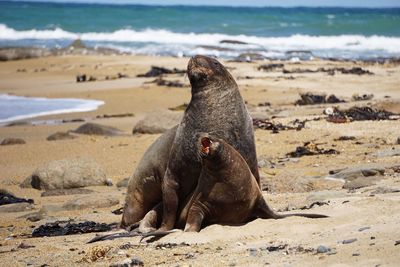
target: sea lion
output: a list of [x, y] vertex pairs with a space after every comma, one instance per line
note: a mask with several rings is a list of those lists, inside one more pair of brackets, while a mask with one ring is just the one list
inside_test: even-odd
[[120, 225], [122, 229], [140, 221], [145, 215], [148, 212], [162, 201], [161, 185], [163, 177], [167, 168], [170, 150], [174, 140], [177, 127], [176, 126], [168, 130], [155, 141], [147, 150], [140, 161], [133, 174], [130, 178], [128, 184], [122, 219]]
[[259, 178], [252, 120], [241, 96], [235, 80], [222, 64], [213, 58], [198, 55], [191, 58], [188, 64], [187, 73], [192, 87], [191, 92], [192, 96], [181, 122], [178, 126], [169, 157], [168, 165], [163, 179], [162, 190], [163, 213], [160, 231], [169, 230], [174, 227], [179, 206], [195, 188], [201, 172], [201, 159], [198, 153], [196, 132], [209, 132], [231, 144], [243, 157], [247, 163], [256, 180], [259, 185]]

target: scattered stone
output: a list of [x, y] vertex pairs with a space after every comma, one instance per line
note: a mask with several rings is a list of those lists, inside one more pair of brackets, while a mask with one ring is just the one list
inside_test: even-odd
[[68, 132], [57, 132], [47, 137], [47, 140], [50, 141], [64, 140], [68, 140], [77, 138], [76, 136], [72, 135]]
[[317, 247], [317, 253], [326, 253], [332, 250], [328, 247], [323, 245], [321, 245]]
[[354, 238], [350, 239], [344, 240], [340, 243], [345, 244], [349, 244], [354, 242], [357, 241], [357, 238]]
[[352, 96], [352, 100], [355, 101], [364, 101], [373, 99], [374, 95], [372, 94], [365, 94], [361, 95], [357, 94], [353, 94]]
[[317, 95], [319, 94], [314, 94], [310, 92], [306, 92], [308, 93], [300, 93], [300, 95], [301, 99], [296, 101], [295, 104], [298, 105], [313, 105], [317, 104], [334, 103], [344, 103], [345, 101], [338, 98], [334, 95], [331, 95], [327, 97], [326, 96], [325, 94]]
[[102, 167], [93, 160], [89, 158], [73, 158], [71, 159], [55, 160], [38, 167], [31, 176], [24, 180], [20, 187], [27, 188], [31, 187], [40, 190], [67, 189], [100, 185], [106, 185], [106, 175]]
[[350, 181], [346, 181], [344, 185], [343, 184], [343, 189], [347, 189], [351, 191], [358, 189], [375, 185], [378, 180], [380, 180], [380, 178], [374, 177], [361, 177]]
[[307, 198], [307, 201], [315, 202], [320, 201], [326, 201], [331, 199], [340, 198], [346, 197], [347, 195], [345, 192], [339, 191], [323, 190], [325, 191], [314, 192], [310, 194]]
[[162, 133], [180, 123], [183, 115], [181, 112], [175, 112], [168, 110], [162, 110], [164, 111], [153, 112], [148, 114], [134, 126], [133, 130], [133, 134], [139, 133], [144, 134], [157, 134]]
[[174, 111], [185, 111], [188, 105], [189, 104], [185, 103], [184, 104], [176, 106], [177, 107], [168, 108], [169, 110]]
[[82, 74], [84, 75], [77, 75], [76, 77], [76, 81], [77, 83], [86, 82], [87, 78], [86, 74]]
[[357, 230], [360, 232], [371, 229], [372, 228], [368, 226], [366, 227], [362, 227]]
[[121, 207], [117, 209], [112, 211], [112, 213], [116, 215], [120, 215], [123, 214], [123, 207]]
[[22, 212], [34, 209], [34, 207], [32, 204], [25, 202], [21, 202], [23, 203], [17, 203], [4, 205], [0, 206], [0, 213], [7, 213], [18, 212]]
[[116, 118], [135, 117], [133, 113], [123, 113], [121, 114], [114, 114], [108, 115], [110, 114], [98, 115], [96, 117], [97, 119], [101, 119]]
[[329, 171], [330, 177], [340, 179], [351, 180], [355, 180], [356, 178], [383, 175], [385, 172], [385, 168], [379, 165], [373, 164], [368, 164], [360, 166], [345, 168], [346, 169], [333, 170]]
[[126, 259], [119, 263], [116, 263], [109, 266], [111, 267], [123, 267], [140, 266], [144, 266], [144, 265], [143, 261], [139, 258], [134, 258], [130, 259]]
[[257, 256], [257, 252], [258, 252], [257, 248], [249, 248], [248, 250], [250, 254], [250, 256], [256, 257]]
[[123, 135], [122, 134], [122, 133], [119, 129], [109, 126], [102, 125], [94, 123], [86, 123], [80, 126], [74, 131], [73, 132], [81, 134], [92, 135], [111, 136]]
[[38, 227], [34, 229], [32, 233], [32, 237], [57, 236], [69, 235], [80, 234], [95, 232], [101, 232], [110, 231], [113, 225], [104, 223], [98, 223], [91, 221], [87, 221], [79, 223], [64, 222], [58, 221], [51, 223], [47, 223]]
[[371, 155], [379, 158], [388, 157], [400, 156], [400, 148], [397, 148], [393, 147], [389, 149], [380, 150], [371, 154]]
[[119, 181], [116, 185], [118, 187], [126, 187], [128, 186], [129, 178], [128, 176], [127, 178], [125, 178]]
[[348, 69], [338, 67], [340, 68], [327, 68], [329, 69], [321, 68], [316, 69], [318, 70], [302, 69], [297, 68], [290, 70], [284, 69], [281, 71], [285, 74], [293, 74], [310, 73], [326, 72], [328, 75], [333, 75], [337, 72], [344, 74], [348, 74], [365, 75], [365, 74], [369, 75], [373, 75], [373, 73], [368, 70], [365, 70], [359, 67], [355, 67]]
[[0, 145], [4, 146], [5, 145], [13, 145], [22, 144], [26, 144], [25, 140], [24, 140], [20, 138], [5, 138], [7, 139], [3, 139], [3, 140], [0, 144]]
[[24, 215], [18, 218], [24, 218], [29, 221], [34, 222], [40, 221], [41, 220], [45, 218], [46, 214], [47, 213], [43, 210], [39, 210], [38, 212], [35, 212]]
[[395, 246], [400, 245], [400, 240], [396, 241], [395, 242]]
[[277, 245], [264, 246], [261, 248], [260, 249], [264, 251], [273, 252], [274, 252], [286, 249], [288, 246], [288, 244], [281, 244]]
[[34, 248], [35, 246], [27, 244], [23, 242], [21, 242], [18, 246], [17, 248], [24, 249]]
[[191, 259], [195, 258], [195, 254], [192, 252], [188, 252], [190, 253], [185, 254], [185, 258], [187, 259]]
[[268, 71], [272, 71], [279, 68], [280, 69], [284, 67], [284, 64], [280, 63], [272, 63], [270, 64], [264, 64], [257, 67], [257, 70]]
[[355, 107], [342, 111], [335, 107], [329, 109], [333, 110], [325, 113], [330, 113], [326, 119], [327, 121], [335, 123], [344, 123], [353, 121], [376, 120], [395, 120], [396, 118], [394, 113], [384, 110], [378, 110], [367, 106], [361, 107]]
[[345, 141], [354, 140], [357, 138], [353, 136], [341, 136], [338, 138], [333, 140], [336, 141]]
[[360, 256], [360, 253], [353, 253], [352, 256]]
[[137, 75], [137, 77], [156, 77], [165, 74], [185, 74], [186, 72], [186, 70], [180, 70], [175, 68], [171, 70], [172, 69], [162, 68], [164, 67], [151, 66], [151, 69], [146, 73]]
[[92, 190], [87, 189], [83, 188], [72, 188], [70, 189], [55, 189], [46, 191], [41, 193], [41, 197], [56, 196], [72, 195], [81, 194], [90, 194], [95, 192]]
[[13, 204], [16, 203], [20, 203], [24, 202], [32, 204], [34, 203], [33, 199], [29, 199], [19, 198], [12, 194], [6, 191], [7, 190], [0, 189], [0, 206], [5, 205]]
[[287, 154], [288, 157], [296, 157], [309, 156], [327, 154], [339, 154], [340, 152], [334, 149], [329, 149], [327, 150], [319, 148], [316, 143], [311, 142], [307, 142], [302, 146], [297, 147], [295, 151], [288, 153]]

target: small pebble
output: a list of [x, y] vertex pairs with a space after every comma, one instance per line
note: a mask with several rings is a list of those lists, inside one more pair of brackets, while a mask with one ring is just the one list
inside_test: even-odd
[[192, 252], [190, 252], [186, 254], [185, 257], [187, 259], [191, 259], [195, 258], [195, 254]]
[[357, 238], [354, 238], [350, 239], [344, 240], [343, 239], [342, 244], [349, 244], [354, 242], [357, 241]]
[[360, 254], [358, 253], [353, 253], [352, 256], [360, 256]]
[[328, 247], [321, 245], [319, 247], [318, 245], [317, 252], [318, 253], [326, 253], [332, 250]]
[[400, 240], [396, 241], [395, 242], [395, 246], [400, 245]]
[[257, 256], [257, 249], [255, 248], [249, 248], [248, 251], [249, 251], [251, 256]]

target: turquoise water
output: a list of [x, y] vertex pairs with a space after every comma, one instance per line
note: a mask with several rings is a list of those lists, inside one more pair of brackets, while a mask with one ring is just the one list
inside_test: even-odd
[[[242, 52], [257, 51], [269, 57], [284, 57], [288, 50], [309, 50], [316, 56], [344, 58], [400, 57], [400, 9], [314, 8], [264, 8], [226, 7], [160, 6], [116, 5], [10, 2], [0, 2], [0, 46], [24, 45], [31, 46], [61, 47], [66, 45], [76, 38], [80, 38], [90, 46], [106, 46], [138, 54], [183, 55], [190, 55], [198, 53], [227, 57], [235, 56]], [[242, 41], [249, 44], [244, 45], [220, 44], [225, 39]], [[221, 46], [225, 49], [216, 49], [209, 46]]]

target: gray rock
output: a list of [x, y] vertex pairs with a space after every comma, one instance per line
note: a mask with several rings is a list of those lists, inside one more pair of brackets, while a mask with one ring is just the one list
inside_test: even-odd
[[257, 248], [249, 248], [248, 250], [251, 256], [255, 257], [256, 255], [257, 257], [257, 250], [258, 252]]
[[105, 208], [114, 206], [119, 204], [119, 199], [113, 196], [107, 195], [91, 195], [89, 196], [81, 197], [70, 200], [65, 203], [61, 206], [53, 205], [46, 205], [42, 208], [44, 212], [51, 211], [51, 212], [64, 211], [79, 210], [88, 209]]
[[143, 261], [139, 258], [133, 258], [131, 259], [126, 259], [119, 263], [111, 264], [110, 267], [123, 267], [140, 266], [144, 266], [144, 265]]
[[71, 189], [55, 189], [43, 192], [41, 195], [42, 197], [55, 196], [71, 195], [80, 194], [87, 194], [94, 193], [94, 191], [92, 190], [81, 188], [73, 188]]
[[357, 230], [360, 232], [371, 229], [371, 227], [367, 226], [366, 227], [362, 227]]
[[354, 242], [357, 241], [357, 238], [354, 238], [350, 239], [344, 240], [340, 243], [345, 244], [349, 244]]
[[372, 153], [372, 156], [379, 157], [377, 158], [387, 157], [400, 156], [400, 148], [396, 148], [392, 147], [394, 148], [388, 149], [380, 150], [374, 153]]
[[317, 253], [326, 253], [332, 250], [328, 247], [323, 245], [319, 245], [321, 246], [318, 246], [317, 251]]
[[23, 218], [27, 220], [32, 222], [36, 222], [41, 220], [45, 218], [46, 216], [46, 212], [43, 211], [45, 210], [40, 210], [37, 212], [35, 212], [24, 215], [18, 218]]
[[347, 182], [343, 185], [343, 189], [353, 190], [361, 188], [370, 186], [375, 185], [377, 181], [379, 181], [381, 177], [380, 176], [378, 177], [367, 177], [357, 178], [353, 180], [349, 181], [345, 181]]
[[118, 187], [126, 187], [128, 186], [129, 178], [128, 176], [127, 178], [125, 178], [119, 181], [116, 185]]
[[0, 206], [0, 213], [4, 213], [21, 212], [28, 211], [34, 209], [34, 207], [32, 204], [24, 202], [25, 203], [19, 203], [4, 205]]
[[116, 136], [124, 134], [119, 129], [109, 126], [102, 125], [94, 123], [86, 123], [80, 126], [74, 131], [73, 132], [81, 134], [92, 135], [111, 136]]
[[3, 139], [3, 140], [0, 144], [0, 145], [4, 146], [5, 145], [13, 145], [22, 144], [26, 144], [26, 143], [23, 139], [17, 138], [5, 138], [7, 139]]
[[68, 132], [57, 132], [47, 137], [47, 140], [50, 141], [65, 140], [69, 140], [77, 138], [76, 136], [72, 135]]
[[137, 133], [148, 134], [157, 134], [162, 133], [180, 123], [182, 118], [183, 114], [182, 112], [176, 112], [168, 110], [163, 110], [161, 111], [155, 112], [147, 114], [146, 116], [135, 125], [132, 132], [133, 134]]
[[368, 165], [359, 166], [355, 167], [352, 167], [336, 171], [330, 171], [330, 177], [333, 178], [348, 180], [354, 180], [360, 177], [367, 177], [372, 176], [383, 175], [385, 171], [385, 167], [379, 166], [375, 164], [370, 164]]
[[372, 191], [371, 194], [383, 194], [392, 193], [396, 193], [400, 192], [400, 189], [391, 188], [387, 187], [380, 187], [376, 188], [376, 190]]
[[22, 187], [30, 187], [41, 190], [66, 189], [84, 187], [86, 186], [107, 185], [105, 170], [93, 160], [89, 158], [73, 158], [71, 159], [67, 159], [52, 161], [37, 168], [31, 176], [25, 179], [21, 186]]

